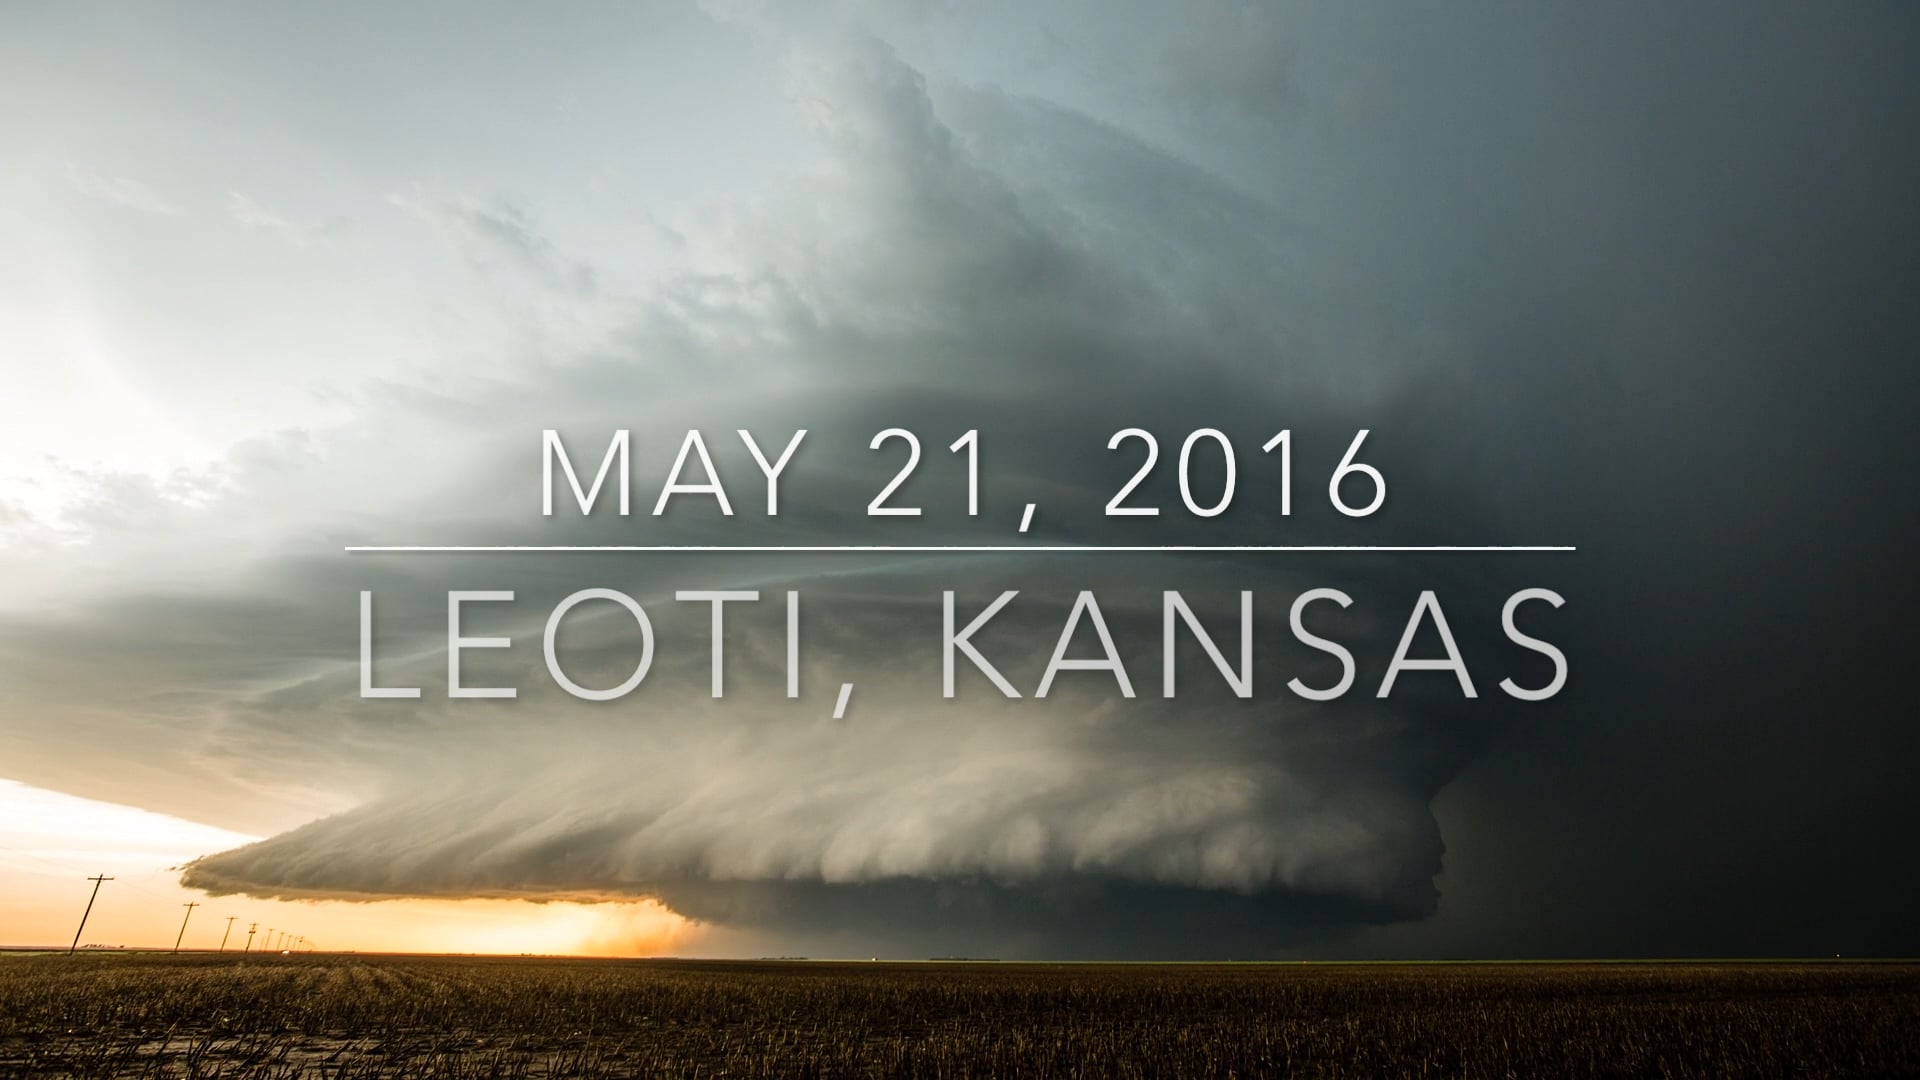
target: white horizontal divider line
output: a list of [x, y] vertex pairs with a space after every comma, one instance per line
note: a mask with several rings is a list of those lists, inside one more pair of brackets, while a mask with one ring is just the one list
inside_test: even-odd
[[931, 554], [1002, 553], [1014, 554], [1177, 553], [1262, 554], [1295, 553], [1568, 553], [1578, 551], [1573, 545], [1045, 545], [1023, 544], [995, 545], [850, 545], [350, 545], [343, 548], [348, 554], [613, 553], [653, 553], [822, 554], [842, 553]]

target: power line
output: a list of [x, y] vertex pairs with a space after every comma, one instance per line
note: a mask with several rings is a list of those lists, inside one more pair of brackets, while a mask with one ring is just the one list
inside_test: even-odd
[[69, 956], [73, 955], [76, 949], [85, 925], [98, 894], [101, 884], [107, 880], [114, 880], [114, 878], [103, 875], [97, 875], [87, 879], [93, 882], [93, 890], [89, 900], [69, 951]]

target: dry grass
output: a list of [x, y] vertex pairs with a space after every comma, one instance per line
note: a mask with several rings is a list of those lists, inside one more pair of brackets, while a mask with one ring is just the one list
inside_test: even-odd
[[246, 957], [121, 955], [0, 957], [0, 1074], [43, 1076], [428, 1077], [907, 1075], [948, 1076], [1368, 1075], [1506, 1077], [1571, 1076], [1920, 1076], [1920, 967], [1887, 964], [1327, 965], [1141, 966], [1097, 965], [762, 963], [301, 956]]

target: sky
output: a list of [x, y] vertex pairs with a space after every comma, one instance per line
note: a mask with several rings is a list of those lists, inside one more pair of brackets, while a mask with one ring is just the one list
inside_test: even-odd
[[[96, 873], [108, 873], [86, 942], [168, 946], [186, 902], [202, 948], [230, 916], [340, 948], [632, 954], [1133, 957], [1912, 955], [1913, 730], [1911, 428], [1920, 278], [1920, 18], [1900, 5], [1390, 5], [766, 4], [692, 5], [77, 5], [0, 13], [0, 937], [12, 944], [67, 943]], [[1031, 501], [1034, 540], [1064, 545], [1572, 545], [1555, 554], [348, 555], [351, 544], [1007, 544]], [[553, 605], [582, 588], [621, 589], [646, 605], [659, 643], [646, 684], [619, 702], [574, 701], [546, 677], [538, 640]], [[1224, 635], [1255, 593], [1254, 698], [1236, 700], [1190, 647], [1176, 699], [1158, 694], [1163, 589]], [[541, 432], [553, 428], [588, 468], [615, 430], [631, 430], [634, 514], [541, 514]], [[1032, 694], [1079, 591], [1094, 591], [1140, 695], [1086, 671]], [[1438, 595], [1480, 695], [1423, 671], [1374, 696], [1422, 591]], [[940, 698], [941, 591], [972, 612], [1018, 588], [990, 635], [1017, 702], [972, 670]], [[1288, 678], [1328, 682], [1326, 657], [1289, 636], [1288, 603], [1314, 587], [1352, 595], [1315, 622], [1357, 657], [1359, 692], [1322, 704], [1283, 691]], [[1217, 518], [1178, 512], [1177, 447], [1205, 427], [1238, 447], [1239, 495]], [[470, 633], [511, 634], [514, 648], [466, 654], [467, 685], [517, 685], [512, 701], [447, 697], [446, 593], [512, 589], [514, 602], [469, 607]], [[632, 621], [604, 604], [567, 624], [568, 671], [612, 686], [635, 664]], [[1524, 617], [1570, 659], [1565, 691], [1519, 703], [1494, 686], [1543, 681], [1540, 659], [1502, 635], [1502, 601], [1528, 587], [1565, 597]], [[704, 431], [735, 514], [695, 497], [649, 514], [688, 429]], [[1333, 512], [1323, 487], [1358, 429], [1390, 495], [1364, 519]], [[728, 611], [727, 697], [710, 697], [708, 609], [672, 599], [685, 589], [760, 590], [767, 600]], [[895, 496], [915, 519], [863, 513], [903, 459], [867, 442], [893, 427], [921, 433], [926, 460]], [[1106, 443], [1130, 426], [1158, 434], [1161, 465], [1133, 496], [1158, 518], [1102, 514], [1140, 459]], [[383, 685], [421, 686], [418, 700], [360, 697], [358, 595], [373, 592]], [[807, 428], [772, 518], [740, 428], [774, 449]], [[785, 590], [804, 595], [802, 698], [785, 698]], [[966, 515], [951, 439], [979, 431], [982, 515]], [[1264, 439], [1292, 431], [1293, 513], [1279, 514]]]

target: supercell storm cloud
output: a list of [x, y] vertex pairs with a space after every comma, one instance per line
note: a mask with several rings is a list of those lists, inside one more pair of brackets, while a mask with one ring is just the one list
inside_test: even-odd
[[[430, 580], [516, 591], [520, 646], [497, 663], [523, 689], [512, 714], [436, 700], [361, 704], [368, 720], [423, 725], [422, 754], [452, 742], [458, 766], [441, 779], [409, 765], [363, 806], [191, 868], [192, 886], [284, 896], [657, 896], [692, 917], [800, 930], [847, 928], [876, 906], [894, 931], [959, 948], [985, 928], [1018, 941], [1090, 923], [1134, 934], [1220, 909], [1247, 909], [1241, 947], [1291, 943], [1312, 928], [1429, 914], [1442, 843], [1426, 803], [1509, 707], [1492, 686], [1529, 658], [1500, 637], [1495, 581], [1478, 574], [1444, 589], [1491, 700], [1465, 702], [1451, 675], [1410, 674], [1391, 700], [1372, 700], [1386, 662], [1434, 567], [1393, 555], [1310, 564], [1180, 556], [905, 560], [898, 556], [628, 559], [597, 565], [511, 555], [406, 562], [409, 582], [379, 590], [380, 625], [411, 626], [428, 658], [381, 676], [400, 685], [444, 685]], [[766, 261], [735, 279], [674, 281], [642, 314], [631, 356], [585, 364], [563, 379], [580, 397], [515, 393], [511, 416], [556, 416], [589, 470], [614, 427], [633, 430], [634, 515], [537, 516], [532, 427], [491, 467], [528, 480], [463, 533], [519, 542], [966, 543], [1012, 532], [967, 518], [930, 468], [899, 494], [929, 510], [915, 522], [866, 521], [857, 512], [892, 469], [850, 433], [969, 426], [1047, 509], [1041, 525], [1052, 538], [1125, 542], [1445, 542], [1499, 525], [1422, 517], [1417, 494], [1362, 527], [1326, 510], [1281, 517], [1272, 499], [1218, 519], [1118, 529], [1098, 511], [1133, 469], [1104, 443], [1126, 425], [1171, 432], [1212, 424], [1250, 437], [1283, 422], [1321, 443], [1300, 454], [1330, 472], [1364, 406], [1395, 419], [1418, 408], [1387, 390], [1343, 397], [1304, 362], [1278, 365], [1318, 316], [1284, 301], [1307, 253], [1279, 214], [1250, 231], [1245, 200], [1201, 172], [1070, 113], [999, 94], [960, 89], [946, 119], [923, 76], [878, 42], [853, 41], [814, 61], [822, 142], [833, 156], [798, 212], [758, 223], [743, 244]], [[661, 641], [657, 669], [623, 702], [583, 707], [556, 694], [538, 668], [538, 628], [562, 589], [615, 586], [648, 603]], [[977, 674], [951, 702], [940, 697], [940, 593], [963, 591], [969, 619], [1006, 588], [1023, 592], [977, 641], [1028, 697], [1079, 590], [1095, 591], [1140, 696], [1126, 702], [1106, 675], [1065, 674], [1046, 701], [1009, 701]], [[1161, 589], [1179, 589], [1235, 653], [1241, 590], [1256, 590], [1255, 701], [1235, 702], [1189, 638], [1181, 651], [1186, 690], [1161, 696]], [[1297, 593], [1332, 584], [1355, 594], [1355, 607], [1315, 613], [1354, 652], [1364, 678], [1351, 703], [1319, 705], [1282, 689], [1295, 676], [1338, 682], [1337, 663], [1290, 637], [1286, 614]], [[695, 504], [646, 515], [687, 426], [704, 426], [736, 515]], [[581, 682], [611, 686], [633, 668], [633, 632], [624, 615], [583, 616], [566, 664]], [[679, 588], [758, 589], [768, 601], [731, 608], [727, 699], [709, 698], [705, 606], [676, 613], [669, 597]], [[756, 425], [771, 457], [798, 424], [813, 432], [781, 484], [779, 518], [760, 513], [760, 475], [727, 428]], [[781, 591], [806, 590], [810, 705], [783, 701]], [[1434, 458], [1393, 434], [1378, 453], [1394, 490], [1436, 492]], [[386, 525], [374, 541], [455, 535], [425, 514]], [[705, 382], [689, 358], [717, 339], [727, 375]], [[826, 719], [838, 679], [860, 684], [848, 718]], [[651, 404], [649, 389], [676, 367], [671, 405]], [[1204, 267], [1159, 264], [1192, 249], [1213, 253]], [[1164, 475], [1138, 498], [1174, 498]], [[345, 699], [356, 672], [329, 677]], [[1524, 566], [1491, 576], [1525, 585]]]
[[[247, 437], [198, 468], [77, 472], [61, 514], [0, 502], [8, 550], [72, 564], [59, 586], [6, 555], [25, 600], [0, 615], [9, 777], [82, 793], [103, 784], [87, 760], [112, 744], [147, 806], [269, 837], [186, 865], [184, 884], [215, 894], [281, 898], [651, 899], [777, 952], [1235, 957], [1355, 950], [1424, 955], [1845, 948], [1913, 875], [1870, 838], [1917, 824], [1885, 771], [1915, 750], [1901, 642], [1914, 579], [1900, 559], [1914, 520], [1884, 515], [1889, 463], [1910, 462], [1915, 224], [1911, 20], [1842, 34], [1769, 8], [1738, 44], [1662, 7], [1469, 15], [1213, 7], [1176, 26], [1118, 6], [1112, 26], [1063, 38], [1050, 7], [954, 27], [948, 15], [850, 9], [815, 22], [750, 5], [710, 5], [685, 32], [771, 72], [764, 123], [741, 120], [742, 79], [681, 69], [657, 77], [711, 81], [702, 109], [663, 118], [632, 88], [573, 78], [573, 37], [528, 48], [567, 91], [550, 113], [485, 116], [555, 155], [552, 185], [447, 179], [389, 131], [360, 143], [361, 202], [295, 213], [233, 179], [228, 223], [312, 269], [338, 259], [379, 286], [322, 298], [335, 328], [416, 301], [426, 327], [374, 343], [421, 361], [362, 371], [317, 324], [299, 352], [326, 412]], [[646, 681], [619, 701], [583, 702], [557, 689], [541, 653], [547, 614], [579, 589], [616, 590], [646, 607], [656, 644]], [[344, 554], [358, 545], [991, 546], [1019, 542], [1066, 546], [1569, 545], [1567, 554], [1403, 552]], [[542, 432], [554, 430], [588, 481], [615, 431], [631, 432], [631, 507], [542, 513]], [[579, 608], [558, 636], [570, 677], [607, 688], [635, 670], [635, 622], [607, 603]], [[1219, 517], [1185, 513], [1173, 458], [1194, 431], [1216, 428], [1237, 452], [1238, 496]], [[1035, 693], [1080, 595], [1094, 593], [1133, 694], [1102, 670], [1067, 670]], [[1251, 594], [1251, 693], [1240, 699], [1184, 623], [1172, 639], [1180, 692], [1162, 693], [1169, 589], [1237, 663], [1243, 591]], [[82, 163], [59, 173], [75, 198], [164, 224], [195, 205]], [[1450, 670], [1388, 670], [1424, 592], [1434, 594], [1476, 693]], [[965, 661], [942, 696], [942, 593], [970, 620], [1008, 589], [1020, 592], [973, 640], [1020, 698]], [[465, 610], [466, 632], [514, 641], [464, 655], [464, 685], [518, 688], [512, 700], [448, 697], [448, 593], [513, 592]], [[651, 513], [688, 430], [701, 430], [734, 512], [695, 497]], [[1376, 514], [1337, 513], [1326, 486], [1359, 431], [1388, 491]], [[1544, 687], [1556, 668], [1503, 627], [1503, 606], [1524, 589], [1554, 590], [1515, 617], [1568, 660], [1564, 693], [1527, 702], [1501, 686]], [[1342, 665], [1289, 624], [1295, 598], [1320, 588], [1351, 597], [1307, 608], [1306, 628], [1352, 653], [1352, 690], [1327, 702], [1288, 688], [1339, 683]], [[914, 518], [863, 512], [905, 459], [868, 441], [893, 427], [918, 433], [926, 460], [891, 497]], [[1142, 459], [1108, 440], [1129, 427], [1157, 436], [1161, 465], [1127, 497], [1158, 517], [1103, 514]], [[710, 693], [710, 609], [681, 590], [757, 590], [726, 612], [725, 698]], [[371, 593], [378, 686], [422, 688], [417, 699], [362, 698], [356, 603]], [[1824, 886], [1776, 856], [1792, 840], [1856, 898], [1785, 926]], [[431, 296], [379, 267], [389, 230], [408, 236], [408, 275], [466, 283]], [[769, 517], [764, 474], [735, 431], [773, 455], [805, 428]], [[982, 511], [968, 514], [956, 437], [977, 430]], [[800, 696], [788, 698], [786, 592], [801, 595]], [[1291, 432], [1292, 513], [1281, 514], [1270, 437]], [[1219, 453], [1195, 450], [1196, 499], [1220, 494]], [[671, 214], [638, 192], [674, 183], [697, 193]], [[1728, 781], [1730, 761], [1771, 780], [1764, 800]], [[484, 175], [487, 150], [451, 131], [459, 159]], [[1577, 943], [1555, 936], [1572, 909], [1598, 929]], [[1409, 655], [1446, 655], [1430, 620]], [[575, 115], [594, 117], [593, 146], [571, 142]], [[1100, 653], [1083, 623], [1072, 656]]]

